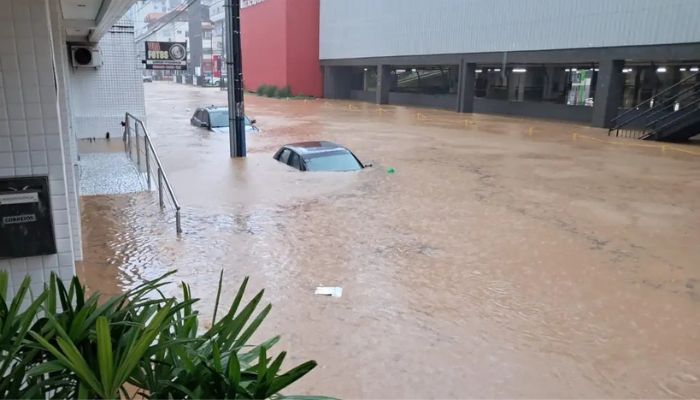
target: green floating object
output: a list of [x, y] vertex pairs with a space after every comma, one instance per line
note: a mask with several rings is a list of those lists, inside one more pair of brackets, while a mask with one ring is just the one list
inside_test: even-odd
[[387, 169], [387, 173], [390, 174], [394, 174], [396, 172], [394, 168], [392, 167], [391, 167]]

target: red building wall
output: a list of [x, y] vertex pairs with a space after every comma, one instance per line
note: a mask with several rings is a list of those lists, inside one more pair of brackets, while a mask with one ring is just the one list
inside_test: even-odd
[[247, 7], [241, 10], [241, 39], [244, 83], [246, 90], [255, 91], [261, 85], [266, 84], [281, 87], [287, 84], [286, 72], [287, 68], [287, 30], [286, 25], [287, 21], [286, 6], [287, 0], [267, 0], [253, 6]]
[[260, 3], [241, 9], [241, 23], [244, 83], [247, 90], [254, 91], [263, 84], [270, 84], [279, 87], [290, 86], [294, 95], [304, 94], [322, 97], [322, 76], [319, 60], [319, 0], [264, 0]]

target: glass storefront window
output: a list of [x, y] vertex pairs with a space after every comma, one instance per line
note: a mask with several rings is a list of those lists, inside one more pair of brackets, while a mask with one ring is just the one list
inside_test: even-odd
[[[681, 64], [630, 63], [626, 64], [622, 71], [624, 75], [624, 94], [622, 108], [631, 108], [666, 90], [696, 74], [700, 71], [700, 62], [696, 61], [691, 61]], [[693, 85], [693, 81], [689, 80], [682, 83], [675, 88], [674, 92], [679, 93], [688, 87]]]
[[397, 92], [429, 94], [457, 94], [458, 66], [453, 66], [410, 67], [395, 68], [392, 75], [394, 78], [394, 84], [391, 90]]
[[595, 66], [533, 65], [509, 65], [505, 66], [479, 66], [476, 71], [475, 96], [478, 97], [516, 102], [543, 102], [576, 106], [592, 106], [598, 70]]

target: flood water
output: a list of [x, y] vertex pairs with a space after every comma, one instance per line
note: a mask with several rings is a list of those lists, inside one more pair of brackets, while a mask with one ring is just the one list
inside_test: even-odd
[[[243, 278], [250, 275], [253, 289], [265, 288], [273, 309], [264, 327], [265, 336], [284, 335], [277, 351], [288, 349], [294, 363], [315, 358], [320, 366], [287, 392], [298, 394], [317, 394], [355, 398], [472, 398], [476, 397], [647, 398], [700, 397], [700, 147], [611, 140], [599, 129], [551, 122], [484, 115], [461, 115], [445, 111], [322, 100], [278, 100], [246, 96], [247, 115], [257, 119], [261, 134], [248, 136], [248, 158], [229, 160], [228, 137], [188, 125], [195, 106], [226, 103], [225, 92], [157, 82], [146, 85], [149, 130], [182, 206], [184, 234], [177, 238], [171, 210], [161, 213], [153, 193], [82, 197], [84, 260], [78, 268], [92, 289], [112, 293], [173, 269], [191, 285], [205, 318], [211, 314], [219, 271], [224, 269], [224, 299], [229, 301]], [[281, 144], [318, 139], [333, 140], [351, 148], [361, 160], [375, 165], [358, 173], [303, 173], [277, 163], [271, 156]], [[342, 286], [342, 298], [314, 296], [315, 286]]]

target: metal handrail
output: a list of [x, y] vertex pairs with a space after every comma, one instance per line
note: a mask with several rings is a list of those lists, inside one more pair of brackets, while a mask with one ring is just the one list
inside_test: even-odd
[[[651, 107], [645, 110], [640, 113], [635, 115], [630, 119], [621, 123], [617, 126], [621, 127], [629, 124], [644, 117], [651, 118], [654, 114], [663, 112], [665, 108], [672, 105], [678, 101], [678, 99], [684, 96], [689, 93], [693, 94], [697, 89], [700, 83], [696, 83], [691, 86], [679, 92], [673, 96], [660, 101], [659, 103], [654, 102], [654, 107]], [[615, 128], [611, 128], [614, 130]]]
[[134, 126], [136, 145], [137, 164], [140, 169], [141, 165], [141, 157], [139, 139], [139, 130], [143, 132], [145, 147], [145, 163], [147, 178], [147, 185], [150, 192], [151, 188], [151, 170], [149, 152], [149, 148], [157, 167], [157, 181], [159, 196], [159, 204], [162, 210], [165, 206], [163, 192], [163, 187], [165, 187], [175, 208], [176, 226], [176, 231], [178, 234], [182, 233], [180, 212], [181, 208], [177, 200], [171, 185], [164, 170], [161, 162], [154, 148], [145, 126], [141, 120], [130, 113], [126, 111], [125, 115], [123, 140], [125, 145], [125, 152], [128, 152], [130, 159], [132, 146], [131, 133], [131, 125], [130, 121], [134, 120]]
[[[662, 113], [670, 106], [674, 106], [682, 98], [687, 94], [690, 94], [689, 98], [697, 97], [697, 92], [700, 87], [700, 83], [696, 83], [691, 86], [683, 90], [672, 97], [665, 100], [656, 107], [654, 108], [650, 108], [639, 114], [639, 118], [645, 114], [649, 120], [650, 119], [656, 118], [656, 114]], [[651, 124], [648, 122], [647, 126]], [[660, 117], [663, 118], [664, 114]]]
[[[615, 117], [610, 121], [615, 121], [619, 120], [624, 116], [634, 111], [638, 111], [642, 105], [646, 104], [651, 102], [660, 96], [663, 95], [689, 80], [696, 78], [700, 73], [699, 72], [692, 75], [665, 89], [653, 96], [638, 104], [634, 107]], [[610, 131], [614, 130], [618, 128], [631, 122], [637, 118], [633, 118], [632, 120], [627, 121], [617, 124], [616, 128], [611, 128]]]
[[[693, 113], [697, 112], [697, 107], [700, 103], [700, 98], [697, 98], [691, 102], [686, 104], [682, 108], [675, 112], [664, 116], [649, 124], [649, 126], [653, 126], [655, 133], [664, 129], [680, 121]], [[664, 122], [662, 125], [654, 126], [660, 122]]]

